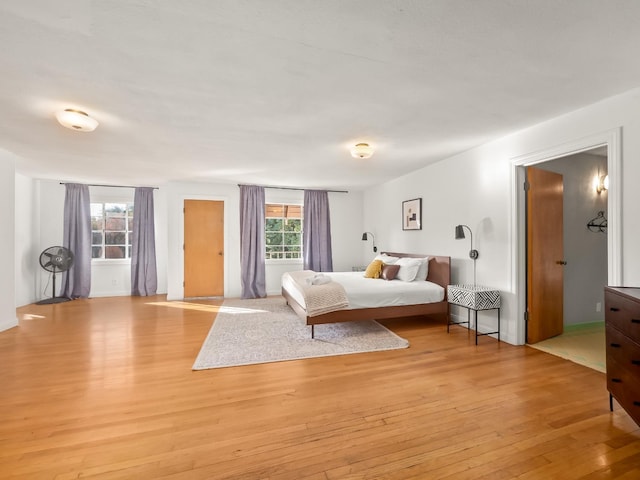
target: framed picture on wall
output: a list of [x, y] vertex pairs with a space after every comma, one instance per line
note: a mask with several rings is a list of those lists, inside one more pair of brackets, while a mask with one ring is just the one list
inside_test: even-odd
[[422, 206], [422, 201], [421, 197], [416, 199], [408, 200], [402, 202], [402, 226], [403, 230], [422, 230], [421, 214]]

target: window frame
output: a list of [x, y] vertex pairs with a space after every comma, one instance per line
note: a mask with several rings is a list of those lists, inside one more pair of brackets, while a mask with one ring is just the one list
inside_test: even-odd
[[[90, 209], [95, 205], [101, 205], [102, 210], [103, 230], [93, 230], [93, 215], [91, 215], [92, 223], [92, 228], [91, 232], [92, 238], [91, 242], [92, 254], [92, 264], [99, 265], [116, 265], [120, 264], [125, 265], [131, 262], [132, 238], [133, 230], [129, 230], [129, 219], [133, 223], [134, 209], [134, 204], [133, 199], [92, 199], [90, 202]], [[106, 217], [105, 212], [107, 204], [121, 205], [125, 205], [125, 213], [124, 217], [125, 227], [125, 243], [116, 245], [115, 246], [125, 246], [125, 258], [107, 258], [103, 257], [93, 258], [93, 248], [98, 245], [93, 243], [93, 234], [99, 232], [102, 234], [102, 242], [101, 246], [103, 250], [102, 255], [106, 252], [106, 237], [105, 225]], [[120, 230], [113, 230], [119, 232], [123, 232]]]
[[[277, 264], [279, 265], [294, 264], [298, 265], [303, 263], [303, 239], [304, 217], [304, 207], [301, 202], [291, 201], [265, 201], [265, 226], [264, 230], [265, 236], [265, 245], [264, 249], [265, 261], [268, 264]], [[300, 258], [267, 258], [267, 249], [268, 247], [266, 239], [267, 233], [268, 233], [266, 225], [267, 219], [272, 218], [278, 218], [283, 220], [283, 222], [287, 220], [287, 218], [283, 216], [277, 217], [271, 216], [267, 216], [266, 211], [268, 205], [287, 206], [294, 206], [300, 208], [300, 242], [299, 246], [300, 250]]]

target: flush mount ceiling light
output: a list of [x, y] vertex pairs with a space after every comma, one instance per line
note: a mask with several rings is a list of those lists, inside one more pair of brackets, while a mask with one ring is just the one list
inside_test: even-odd
[[365, 159], [369, 158], [373, 155], [374, 151], [370, 145], [366, 143], [359, 143], [351, 148], [351, 155], [355, 158], [360, 158]]
[[85, 132], [91, 132], [98, 126], [98, 122], [83, 111], [72, 109], [66, 109], [56, 113], [56, 117], [59, 123], [65, 127], [73, 130]]

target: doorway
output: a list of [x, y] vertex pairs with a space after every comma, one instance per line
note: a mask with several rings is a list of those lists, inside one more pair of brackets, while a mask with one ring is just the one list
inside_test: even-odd
[[[606, 172], [609, 177], [609, 186], [605, 214], [608, 219], [608, 228], [601, 235], [606, 238], [606, 255], [599, 256], [606, 264], [606, 284], [620, 285], [622, 281], [621, 240], [621, 191], [619, 187], [621, 180], [620, 172], [621, 166], [621, 128], [616, 128], [532, 153], [512, 158], [512, 217], [511, 230], [512, 287], [515, 294], [515, 330], [513, 334], [517, 344], [526, 344], [527, 281], [526, 220], [526, 194], [524, 187], [526, 167], [536, 165], [601, 147], [607, 151]], [[581, 227], [571, 230], [583, 233], [590, 218], [580, 218], [578, 214], [570, 213], [566, 217], [580, 219]], [[596, 310], [597, 306], [585, 301], [584, 305], [590, 309]], [[580, 265], [580, 262], [573, 261], [567, 265]], [[583, 294], [582, 298], [589, 298]]]
[[184, 298], [219, 297], [224, 296], [224, 202], [209, 200], [188, 200], [184, 199]]

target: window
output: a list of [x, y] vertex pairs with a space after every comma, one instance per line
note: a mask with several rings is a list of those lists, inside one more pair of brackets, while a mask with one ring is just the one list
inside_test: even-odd
[[92, 259], [125, 259], [131, 257], [132, 234], [133, 224], [133, 203], [91, 203], [92, 245]]
[[302, 231], [303, 209], [301, 205], [276, 204], [266, 204], [265, 219], [266, 259], [302, 259]]

